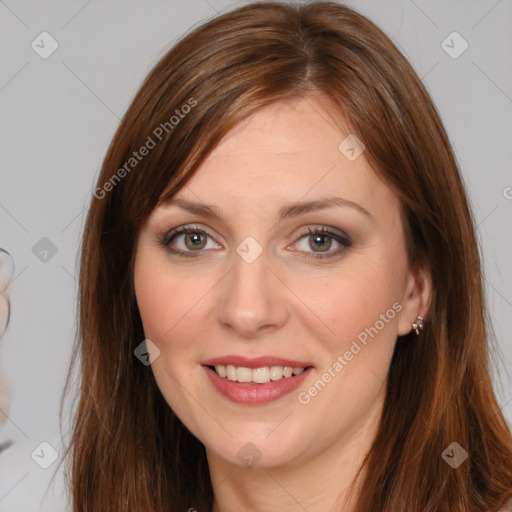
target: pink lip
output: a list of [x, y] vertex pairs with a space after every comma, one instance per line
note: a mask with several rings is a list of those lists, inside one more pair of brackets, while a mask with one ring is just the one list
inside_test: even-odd
[[203, 367], [216, 390], [233, 402], [252, 405], [265, 404], [280, 398], [295, 390], [310, 374], [314, 369], [310, 367], [298, 375], [262, 384], [253, 383], [241, 383], [221, 377], [213, 370], [207, 366]]
[[302, 361], [286, 359], [273, 356], [262, 356], [254, 358], [249, 358], [242, 356], [232, 355], [223, 356], [209, 359], [201, 362], [200, 364], [204, 366], [231, 365], [242, 367], [253, 368], [276, 366], [300, 367], [305, 368], [309, 366], [313, 366], [311, 363]]

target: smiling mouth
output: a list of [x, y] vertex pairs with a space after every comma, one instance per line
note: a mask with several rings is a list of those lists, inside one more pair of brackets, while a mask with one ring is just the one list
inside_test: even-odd
[[264, 366], [256, 368], [250, 368], [241, 366], [229, 365], [208, 365], [208, 367], [220, 377], [233, 382], [252, 384], [263, 384], [292, 378], [299, 375], [312, 366], [300, 367], [278, 366]]

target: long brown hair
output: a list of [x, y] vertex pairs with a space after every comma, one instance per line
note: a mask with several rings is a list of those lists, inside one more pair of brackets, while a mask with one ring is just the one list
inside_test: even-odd
[[[366, 145], [365, 155], [376, 173], [394, 190], [401, 202], [410, 264], [422, 264], [429, 270], [433, 285], [432, 303], [420, 339], [411, 334], [398, 338], [390, 369], [385, 406], [377, 436], [365, 461], [367, 468], [356, 512], [477, 512], [498, 510], [512, 495], [512, 436], [496, 400], [491, 381], [491, 328], [485, 304], [479, 249], [472, 215], [453, 151], [434, 104], [411, 66], [386, 35], [365, 17], [345, 6], [329, 2], [294, 5], [270, 2], [250, 4], [219, 16], [191, 31], [156, 64], [130, 105], [108, 149], [89, 209], [81, 250], [79, 330], [75, 354], [79, 355], [81, 383], [70, 447], [70, 477], [74, 511], [167, 511], [211, 511], [213, 496], [204, 446], [187, 430], [163, 399], [150, 369], [134, 357], [134, 349], [145, 339], [133, 289], [133, 258], [139, 228], [158, 203], [175, 195], [230, 129], [263, 106], [283, 99], [321, 95], [332, 100], [354, 134]], [[455, 441], [469, 453], [469, 458], [455, 470], [443, 460], [442, 452]]]

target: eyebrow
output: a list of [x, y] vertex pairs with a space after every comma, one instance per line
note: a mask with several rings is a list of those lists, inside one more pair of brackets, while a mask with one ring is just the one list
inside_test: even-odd
[[[322, 210], [334, 207], [350, 207], [371, 218], [371, 213], [358, 203], [338, 197], [328, 197], [316, 199], [312, 201], [295, 203], [283, 206], [279, 211], [279, 221], [290, 218], [299, 216], [306, 213]], [[218, 207], [190, 201], [182, 198], [172, 198], [164, 204], [167, 206], [177, 206], [191, 213], [222, 220], [222, 216], [221, 211]]]

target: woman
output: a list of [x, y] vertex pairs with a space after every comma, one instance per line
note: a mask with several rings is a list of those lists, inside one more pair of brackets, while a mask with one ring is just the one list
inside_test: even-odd
[[108, 150], [91, 204], [83, 240], [80, 283], [80, 321], [81, 389], [73, 434], [71, 476], [74, 510], [131, 511], [332, 510], [349, 512], [498, 511], [512, 498], [512, 437], [495, 398], [490, 379], [488, 331], [479, 256], [472, 215], [448, 138], [431, 99], [414, 71], [390, 40], [370, 21], [345, 6], [324, 2], [297, 6], [269, 2], [244, 6], [198, 27], [170, 50], [152, 70], [129, 108]]

